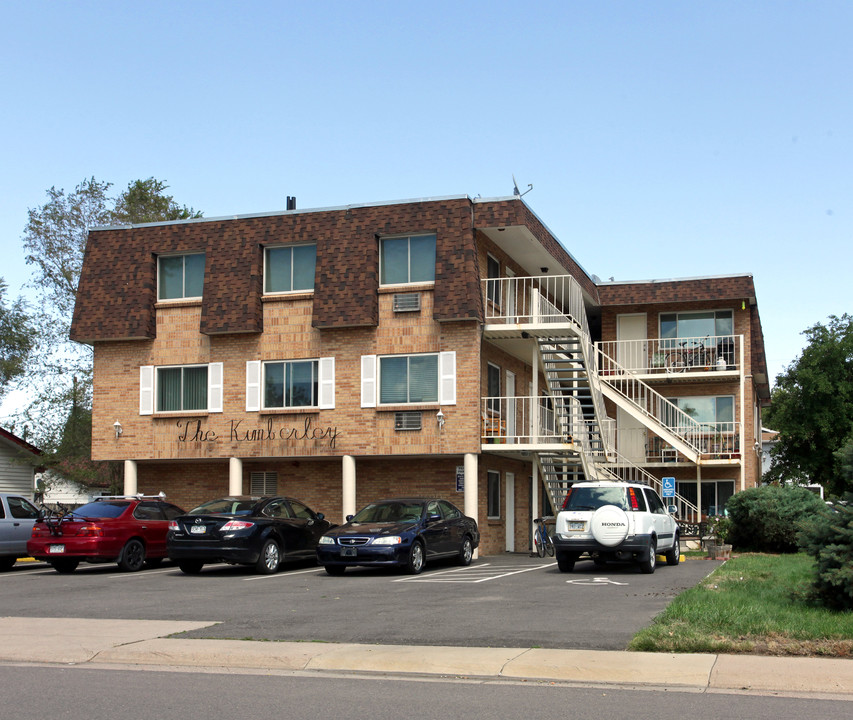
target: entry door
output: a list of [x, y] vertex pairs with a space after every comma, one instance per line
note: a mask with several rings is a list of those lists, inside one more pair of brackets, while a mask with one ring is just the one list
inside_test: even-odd
[[506, 472], [505, 477], [506, 517], [505, 536], [506, 534], [506, 552], [515, 552], [515, 478], [514, 473]]
[[648, 367], [648, 351], [646, 313], [641, 314], [617, 315], [617, 340], [620, 341], [617, 345], [616, 361], [624, 368], [635, 372], [640, 371]]
[[641, 422], [621, 408], [617, 408], [617, 448], [619, 453], [628, 459], [636, 463], [641, 463], [645, 461], [647, 430]]

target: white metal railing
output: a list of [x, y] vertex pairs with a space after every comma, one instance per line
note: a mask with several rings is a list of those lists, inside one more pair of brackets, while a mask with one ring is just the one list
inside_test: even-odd
[[672, 375], [688, 372], [714, 372], [739, 370], [740, 348], [744, 338], [740, 334], [698, 337], [603, 341], [595, 344], [600, 352], [601, 373], [608, 375], [626, 371], [636, 374], [649, 375]]
[[599, 349], [598, 367], [605, 365], [615, 370], [610, 374], [603, 376], [605, 383], [648, 417], [653, 418], [659, 426], [668, 430], [698, 454], [702, 451], [696, 442], [701, 434], [701, 424], [692, 417], [653, 388], [623, 368], [612, 358], [606, 355]]
[[515, 396], [513, 397], [491, 397], [481, 398], [481, 437], [483, 443], [502, 444], [538, 444], [573, 443], [571, 430], [565, 421], [554, 412], [552, 401], [548, 396]]
[[[596, 364], [597, 354], [590, 335], [583, 292], [578, 282], [570, 275], [548, 276], [491, 278], [482, 280], [484, 294], [485, 318], [486, 324], [554, 325], [553, 338], [570, 337], [578, 339], [588, 370], [587, 376], [596, 417], [601, 423], [607, 417]], [[560, 345], [556, 342], [541, 349], [544, 352], [560, 354]]]
[[[644, 428], [618, 428], [616, 432], [615, 446], [618, 453], [625, 458], [635, 463], [644, 464], [674, 462], [686, 462], [686, 458], [675, 451], [673, 447], [656, 435]], [[737, 460], [741, 457], [740, 446], [740, 436], [741, 422], [724, 422], [722, 423], [700, 423], [701, 429], [694, 440], [704, 460]]]

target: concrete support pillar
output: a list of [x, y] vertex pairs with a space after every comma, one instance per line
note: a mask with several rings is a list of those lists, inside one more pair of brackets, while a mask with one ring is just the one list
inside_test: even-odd
[[[478, 456], [472, 453], [464, 454], [464, 514], [473, 518], [479, 522], [478, 505]], [[478, 558], [478, 550], [475, 550], [474, 558]]]
[[228, 494], [234, 496], [243, 495], [243, 484], [242, 459], [233, 457], [229, 459], [229, 485]]
[[342, 459], [342, 505], [343, 521], [349, 515], [355, 514], [356, 510], [356, 470], [355, 457], [348, 455], [344, 455]]
[[134, 495], [138, 493], [137, 472], [137, 465], [136, 461], [128, 460], [124, 460], [124, 489], [123, 491], [125, 495]]

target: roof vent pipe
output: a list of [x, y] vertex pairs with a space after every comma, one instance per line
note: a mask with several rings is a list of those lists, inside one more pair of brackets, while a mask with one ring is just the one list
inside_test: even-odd
[[296, 196], [287, 196], [286, 206], [286, 210], [296, 210]]

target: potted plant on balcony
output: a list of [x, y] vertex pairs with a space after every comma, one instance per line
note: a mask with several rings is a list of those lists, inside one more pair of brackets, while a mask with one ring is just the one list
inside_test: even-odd
[[710, 517], [708, 522], [709, 538], [707, 544], [708, 557], [711, 559], [726, 560], [730, 559], [732, 545], [727, 542], [731, 533], [732, 527], [731, 521], [727, 516], [721, 515]]

